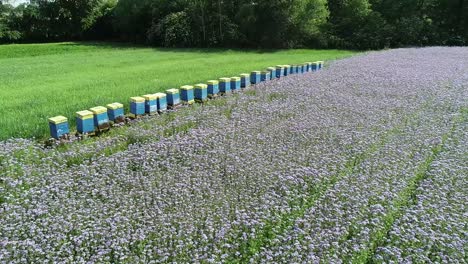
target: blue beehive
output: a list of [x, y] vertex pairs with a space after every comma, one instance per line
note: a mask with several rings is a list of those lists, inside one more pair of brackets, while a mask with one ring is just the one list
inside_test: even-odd
[[192, 104], [195, 102], [194, 97], [194, 87], [190, 85], [185, 85], [180, 87], [180, 94], [181, 102], [184, 104]]
[[318, 61], [319, 65], [318, 69], [322, 69], [324, 65], [324, 61]]
[[256, 84], [261, 82], [261, 72], [259, 71], [253, 71], [250, 76], [250, 80], [252, 84]]
[[86, 110], [82, 111], [76, 112], [76, 117], [77, 129], [79, 133], [84, 134], [93, 133], [95, 130], [94, 120], [94, 116], [93, 112]]
[[59, 139], [68, 135], [69, 133], [69, 127], [68, 120], [66, 117], [62, 116], [55, 116], [57, 117], [50, 118], [48, 119], [49, 123], [50, 132], [51, 136], [55, 139]]
[[234, 91], [239, 91], [241, 87], [241, 78], [239, 77], [231, 77], [231, 90]]
[[241, 78], [241, 88], [246, 88], [246, 87], [250, 86], [250, 74], [244, 73], [239, 75], [242, 77]]
[[289, 65], [283, 65], [284, 67], [284, 74], [282, 75], [287, 76], [291, 73], [290, 72], [291, 66]]
[[145, 113], [145, 98], [141, 97], [131, 97], [130, 108], [130, 112], [135, 116], [144, 115]]
[[284, 76], [284, 66], [282, 65], [277, 65], [276, 68], [276, 78], [280, 78]]
[[208, 97], [208, 92], [207, 85], [205, 84], [196, 84], [194, 90], [195, 101], [202, 103], [207, 101]]
[[155, 94], [148, 94], [143, 96], [144, 100], [145, 98], [145, 113], [149, 114], [150, 115], [156, 114], [158, 110], [157, 107], [157, 98]]
[[167, 100], [168, 107], [172, 107], [172, 108], [177, 106], [180, 105], [180, 94], [178, 89], [173, 88], [171, 89], [166, 90]]
[[155, 95], [157, 99], [157, 108], [159, 113], [165, 112], [167, 109], [167, 95], [164, 93], [156, 93]]
[[313, 71], [317, 71], [319, 68], [320, 63], [318, 62], [313, 62], [311, 66], [311, 70]]
[[306, 67], [306, 72], [310, 72], [311, 70], [311, 68], [312, 62], [307, 62], [305, 63]]
[[110, 122], [111, 121], [115, 123], [120, 123], [124, 121], [124, 111], [123, 104], [119, 103], [114, 103], [106, 105], [107, 111]]
[[219, 81], [215, 80], [209, 80], [207, 83], [208, 96], [211, 98], [216, 97], [218, 95], [219, 91]]
[[270, 80], [270, 72], [268, 71], [262, 71], [260, 75], [261, 76], [261, 80], [262, 82]]
[[94, 126], [98, 128], [99, 130], [104, 129], [106, 129], [110, 127], [109, 118], [107, 112], [107, 108], [106, 108], [102, 106], [98, 106], [90, 109], [91, 112], [93, 112], [94, 118]]
[[267, 69], [270, 73], [270, 80], [274, 79], [276, 76], [276, 68], [274, 67], [268, 67]]
[[219, 89], [221, 94], [225, 94], [230, 92], [231, 91], [231, 87], [230, 82], [231, 82], [231, 78], [220, 78], [219, 81]]

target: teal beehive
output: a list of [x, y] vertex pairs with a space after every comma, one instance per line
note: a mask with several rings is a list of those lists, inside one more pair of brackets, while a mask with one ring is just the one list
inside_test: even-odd
[[104, 130], [109, 129], [110, 126], [109, 119], [107, 112], [107, 108], [106, 108], [102, 106], [98, 106], [96, 107], [90, 108], [90, 111], [93, 113], [94, 117], [94, 126], [98, 128], [98, 130]]
[[83, 110], [83, 111], [76, 112], [76, 116], [77, 130], [80, 134], [85, 134], [94, 133], [95, 129], [94, 122], [94, 116], [93, 112], [87, 110]]
[[125, 121], [124, 114], [124, 108], [123, 104], [119, 103], [113, 103], [107, 105], [107, 111], [109, 118], [109, 120], [115, 123], [121, 123]]
[[167, 95], [164, 93], [156, 93], [155, 95], [157, 99], [157, 108], [159, 113], [165, 112], [167, 109]]
[[246, 87], [250, 86], [250, 74], [244, 73], [239, 75], [242, 77], [241, 78], [241, 88], [246, 88]]
[[221, 94], [223, 95], [231, 92], [231, 78], [220, 78], [219, 81], [219, 89]]
[[231, 84], [230, 82], [231, 90], [234, 91], [239, 91], [241, 87], [241, 78], [239, 77], [231, 77]]
[[215, 80], [210, 80], [208, 81], [207, 82], [207, 90], [208, 96], [209, 98], [213, 98], [217, 96], [218, 96], [219, 90], [219, 81]]
[[53, 138], [58, 140], [67, 137], [69, 134], [69, 127], [68, 120], [66, 117], [62, 116], [57, 116], [48, 119], [49, 123], [50, 133], [52, 137]]
[[196, 84], [194, 88], [195, 101], [201, 103], [203, 103], [207, 101], [208, 99], [208, 92], [207, 85], [205, 84]]

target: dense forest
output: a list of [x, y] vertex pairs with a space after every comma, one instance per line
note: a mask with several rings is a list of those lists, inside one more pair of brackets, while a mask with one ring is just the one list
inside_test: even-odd
[[298, 48], [302, 47], [319, 48], [376, 49], [391, 47], [434, 45], [468, 45], [468, 1], [464, 0], [74, 0], [32, 0], [16, 6], [4, 0], [0, 0], [0, 43], [46, 42], [76, 40], [107, 40], [133, 42], [168, 47], [228, 47], [271, 48]]

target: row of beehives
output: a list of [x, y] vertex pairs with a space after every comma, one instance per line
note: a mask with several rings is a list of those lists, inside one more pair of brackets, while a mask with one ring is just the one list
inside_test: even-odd
[[[182, 104], [190, 105], [196, 102], [204, 103], [209, 98], [213, 98], [219, 95], [224, 95], [232, 91], [236, 91], [247, 87], [251, 84], [256, 84], [261, 82], [283, 77], [292, 74], [316, 71], [323, 67], [323, 61], [309, 62], [298, 65], [278, 65], [275, 67], [270, 67], [263, 71], [254, 71], [249, 74], [240, 74], [240, 77], [222, 78], [218, 80], [211, 80], [204, 84], [198, 84], [194, 86], [186, 85], [179, 88], [181, 89], [170, 89], [163, 93], [149, 94], [142, 97], [130, 97], [130, 116], [134, 118], [145, 115], [155, 114], [164, 112], [168, 109], [173, 109]], [[107, 130], [113, 125], [125, 122], [124, 106], [120, 103], [112, 103], [105, 107], [101, 106], [94, 107], [87, 110], [76, 112], [76, 122], [77, 134], [82, 135], [86, 135]], [[70, 131], [67, 117], [62, 116], [49, 118], [49, 125], [52, 138], [59, 140], [68, 138]]]

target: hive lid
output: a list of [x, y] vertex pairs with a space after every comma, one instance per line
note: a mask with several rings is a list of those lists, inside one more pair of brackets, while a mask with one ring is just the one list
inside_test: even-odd
[[135, 97], [131, 97], [130, 100], [131, 98], [131, 102], [140, 103], [145, 102], [145, 98], [141, 97], [137, 97], [139, 96]]
[[276, 65], [276, 68], [284, 68], [284, 65]]
[[313, 63], [311, 62], [305, 62], [305, 64], [309, 65]]
[[221, 83], [222, 82], [230, 82], [231, 80], [231, 78], [228, 78], [224, 77], [219, 79]]
[[107, 112], [107, 108], [106, 108], [102, 106], [98, 106], [96, 107], [90, 108], [90, 111], [97, 115], [98, 114], [106, 113]]
[[169, 94], [178, 94], [179, 92], [179, 90], [177, 89], [174, 88], [166, 90], [166, 93]]
[[145, 100], [149, 101], [152, 100], [156, 100], [157, 98], [158, 97], [154, 94], [149, 94], [142, 96], [146, 99]]
[[157, 96], [155, 97], [158, 98], [163, 98], [167, 96], [165, 93], [157, 93], [153, 95]]
[[116, 103], [108, 104], [107, 107], [109, 109], [114, 110], [118, 109], [123, 108], [123, 104], [115, 102]]
[[93, 118], [94, 115], [93, 112], [92, 112], [88, 110], [84, 110], [82, 111], [76, 112], [76, 116], [81, 119], [88, 119]]
[[208, 83], [206, 84], [214, 85], [219, 84], [219, 81], [215, 80], [210, 80], [206, 82]]
[[265, 71], [261, 71], [262, 74], [269, 74], [271, 72], [266, 70]]
[[321, 63], [318, 61], [314, 62], [311, 64], [315, 65], [319, 65]]
[[262, 72], [260, 71], [253, 71], [250, 73], [260, 74]]
[[272, 70], [272, 71], [277, 69], [274, 67], [269, 67], [266, 69], [271, 70]]
[[205, 84], [199, 83], [201, 84], [196, 84], [195, 87], [195, 89], [207, 89], [207, 85]]
[[250, 74], [244, 73], [240, 74], [241, 77], [250, 77]]
[[183, 90], [193, 90], [194, 87], [190, 85], [183, 85], [185, 86], [181, 86], [180, 89]]
[[234, 76], [236, 77], [231, 77], [231, 81], [239, 81], [242, 79], [240, 77]]
[[53, 117], [48, 119], [49, 123], [58, 124], [64, 123], [68, 121], [68, 119], [66, 117], [62, 116], [55, 116], [57, 117]]

